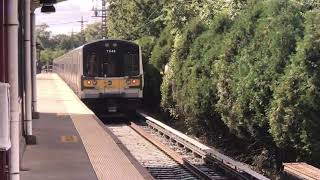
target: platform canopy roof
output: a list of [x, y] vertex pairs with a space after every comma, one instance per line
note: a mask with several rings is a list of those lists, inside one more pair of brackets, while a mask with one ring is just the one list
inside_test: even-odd
[[[39, 7], [40, 7], [40, 0], [31, 0], [32, 3], [31, 7], [33, 10]], [[65, 0], [57, 0], [57, 3], [64, 1], [67, 1]]]

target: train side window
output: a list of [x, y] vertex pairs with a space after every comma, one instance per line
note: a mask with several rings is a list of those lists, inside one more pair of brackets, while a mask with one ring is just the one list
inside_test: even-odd
[[134, 76], [139, 74], [139, 55], [137, 54], [128, 54], [124, 55], [124, 63], [125, 75]]

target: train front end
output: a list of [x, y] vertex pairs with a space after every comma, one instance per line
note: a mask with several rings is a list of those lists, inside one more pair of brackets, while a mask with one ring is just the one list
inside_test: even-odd
[[143, 96], [143, 72], [141, 54], [141, 50], [138, 45], [127, 41], [119, 40], [103, 40], [88, 44], [83, 47], [83, 74], [81, 78], [81, 99], [97, 113], [103, 113], [107, 112], [112, 113], [134, 111], [140, 103]]

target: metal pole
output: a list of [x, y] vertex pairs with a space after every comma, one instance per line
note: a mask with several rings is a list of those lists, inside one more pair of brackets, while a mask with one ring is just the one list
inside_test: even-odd
[[108, 38], [107, 37], [107, 13], [106, 4], [106, 0], [102, 0], [102, 12], [101, 10], [102, 14], [101, 16], [102, 18], [102, 30], [104, 31], [103, 38], [104, 39]]
[[30, 0], [25, 0], [25, 29], [24, 33], [25, 53], [25, 67], [26, 87], [26, 117], [25, 121], [26, 127], [26, 135], [31, 137], [32, 133], [32, 93], [31, 74], [31, 43], [30, 16]]
[[20, 129], [19, 112], [19, 101], [18, 84], [19, 80], [18, 77], [18, 29], [19, 25], [18, 16], [18, 0], [7, 0], [7, 7], [8, 13], [7, 20], [6, 24], [8, 32], [8, 63], [9, 61], [8, 67], [9, 71], [8, 76], [9, 76], [10, 92], [10, 111], [11, 115], [10, 128], [10, 136], [12, 145], [10, 153], [10, 167], [9, 171], [11, 180], [20, 180], [20, 173], [19, 169], [20, 165], [19, 158], [19, 133]]
[[32, 67], [32, 105], [33, 113], [32, 118], [34, 119], [38, 119], [39, 117], [39, 115], [37, 111], [37, 83], [36, 79], [37, 69], [37, 58], [36, 39], [36, 17], [34, 12], [32, 12], [31, 15], [31, 35], [32, 39], [31, 43], [32, 51], [32, 57], [31, 61]]

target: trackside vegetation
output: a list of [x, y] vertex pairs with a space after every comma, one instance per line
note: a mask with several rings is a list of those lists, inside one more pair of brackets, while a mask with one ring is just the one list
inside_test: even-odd
[[196, 0], [186, 1], [174, 0], [154, 1], [150, 0], [120, 1], [112, 0], [109, 9], [110, 14], [109, 19], [110, 27], [108, 32], [111, 36], [133, 40], [141, 44], [144, 51], [144, 57], [146, 76], [146, 90], [145, 99], [148, 104], [169, 113], [173, 121], [182, 121], [186, 131], [196, 136], [214, 140], [218, 137], [227, 137], [229, 133], [237, 140], [245, 142], [248, 146], [246, 150], [250, 151], [253, 146], [261, 160], [261, 154], [266, 156], [260, 164], [252, 160], [250, 162], [264, 169], [281, 167], [281, 162], [304, 161], [320, 166], [320, 132], [320, 99], [320, 2], [316, 0], [303, 1], [295, 0], [255, 0], [223, 1]]

